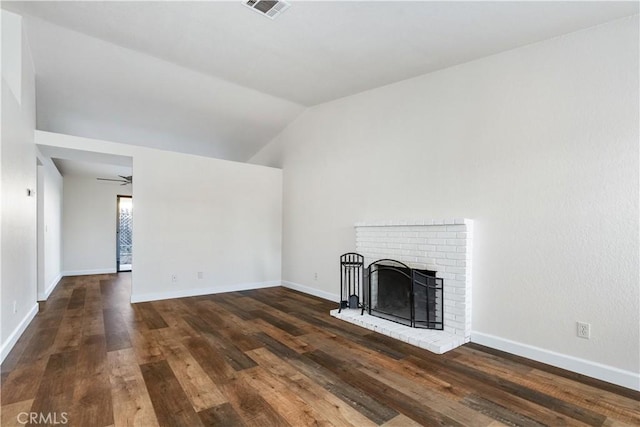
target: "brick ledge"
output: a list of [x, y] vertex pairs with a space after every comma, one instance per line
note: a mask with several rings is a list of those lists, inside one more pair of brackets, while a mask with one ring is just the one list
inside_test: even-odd
[[344, 309], [338, 314], [338, 309], [330, 310], [330, 315], [341, 320], [369, 329], [373, 331], [427, 350], [437, 354], [442, 354], [455, 348], [467, 342], [462, 338], [444, 331], [428, 329], [413, 328], [370, 315], [366, 312], [361, 315], [361, 310], [357, 309]]

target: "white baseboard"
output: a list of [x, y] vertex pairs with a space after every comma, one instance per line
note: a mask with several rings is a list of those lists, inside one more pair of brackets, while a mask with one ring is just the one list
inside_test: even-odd
[[105, 269], [80, 270], [66, 271], [62, 272], [62, 276], [66, 277], [67, 276], [77, 276], [88, 275], [109, 274], [113, 274], [117, 272], [116, 268], [107, 268]]
[[6, 340], [2, 345], [0, 351], [0, 363], [2, 363], [6, 357], [10, 352], [13, 348], [18, 340], [22, 335], [30, 323], [37, 314], [39, 309], [37, 302], [25, 316], [13, 332], [9, 336]]
[[38, 293], [38, 301], [46, 301], [52, 292], [58, 284], [62, 278], [63, 277], [63, 273], [59, 273], [54, 279], [45, 290], [44, 293]]
[[295, 290], [318, 297], [338, 303], [340, 299], [339, 294], [335, 294], [320, 290], [307, 286], [292, 282], [288, 281], [283, 281], [282, 286]]
[[471, 336], [472, 342], [513, 354], [581, 374], [630, 389], [640, 391], [640, 374], [575, 357], [559, 353], [522, 343], [517, 342], [484, 333], [472, 331]]
[[178, 298], [214, 294], [264, 288], [280, 286], [280, 281], [268, 281], [266, 282], [248, 283], [201, 288], [186, 289], [164, 292], [141, 294], [132, 294], [131, 297], [131, 303], [133, 303]]

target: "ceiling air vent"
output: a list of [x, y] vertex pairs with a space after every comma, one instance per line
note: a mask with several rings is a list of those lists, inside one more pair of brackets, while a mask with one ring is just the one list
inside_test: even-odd
[[288, 2], [281, 0], [274, 1], [270, 0], [246, 0], [242, 2], [244, 5], [261, 14], [270, 18], [270, 19], [274, 19], [290, 6]]

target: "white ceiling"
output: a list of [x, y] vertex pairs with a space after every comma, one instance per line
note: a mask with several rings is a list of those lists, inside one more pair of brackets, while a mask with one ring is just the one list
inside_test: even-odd
[[133, 159], [128, 156], [124, 156], [65, 148], [43, 145], [38, 145], [38, 149], [41, 154], [52, 159], [57, 168], [63, 176], [77, 176], [95, 178], [99, 177], [110, 178], [118, 178], [119, 175], [127, 176], [132, 175], [132, 167]]
[[[53, 158], [52, 160], [60, 172], [64, 176], [75, 176], [86, 177], [95, 179], [98, 178], [119, 179], [119, 176], [128, 176], [132, 175], [132, 167], [114, 165], [110, 164], [75, 160]], [[117, 182], [105, 181], [103, 182], [117, 185]]]
[[37, 73], [38, 125], [40, 129], [246, 161], [307, 107], [538, 41], [638, 13], [638, 2], [309, 2], [297, 1], [274, 22], [244, 7], [239, 1], [221, 2], [2, 2], [3, 8], [36, 17], [25, 19]]

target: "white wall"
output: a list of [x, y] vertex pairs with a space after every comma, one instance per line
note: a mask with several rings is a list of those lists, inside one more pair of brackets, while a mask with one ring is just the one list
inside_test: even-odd
[[[133, 157], [133, 247], [132, 302], [211, 293], [275, 285], [279, 285], [281, 274], [282, 198], [282, 171], [276, 169], [227, 161], [46, 132], [36, 131], [36, 143], [45, 145]], [[74, 190], [70, 188], [65, 177], [65, 271], [67, 267], [66, 244], [67, 239], [66, 214]], [[202, 278], [198, 279], [198, 272], [202, 272]]]
[[[185, 290], [210, 288], [213, 292], [218, 288], [251, 287], [280, 284], [281, 270], [281, 170], [200, 157], [174, 154], [155, 150], [134, 158], [135, 193], [134, 200], [134, 299], [155, 299], [163, 294], [180, 296]], [[171, 281], [171, 274], [177, 274], [177, 283]], [[203, 279], [197, 279], [197, 272], [203, 272]], [[141, 264], [148, 267], [142, 271]]]
[[62, 277], [62, 214], [63, 178], [51, 160], [45, 157], [37, 151], [38, 161], [38, 187], [37, 191], [38, 215], [37, 225], [38, 231], [38, 300], [46, 300]]
[[[251, 160], [256, 163], [284, 166], [283, 280], [317, 293], [339, 293], [338, 255], [355, 248], [354, 225], [355, 221], [468, 217], [474, 220], [473, 340], [635, 388], [640, 388], [639, 245], [638, 16], [506, 52], [311, 108]], [[576, 338], [577, 320], [592, 323], [591, 340]]]
[[0, 225], [1, 235], [1, 297], [0, 360], [4, 359], [30, 321], [37, 314], [36, 291], [37, 284], [36, 239], [36, 195], [27, 196], [27, 188], [36, 190], [36, 161], [34, 140], [35, 116], [35, 95], [34, 72], [26, 38], [22, 36], [22, 21], [20, 16], [2, 10], [2, 107], [1, 156], [2, 216]]
[[131, 195], [131, 185], [124, 186], [114, 182], [99, 181], [94, 178], [73, 175], [64, 177], [63, 218], [63, 275], [74, 275], [112, 273], [116, 271], [117, 195]]

